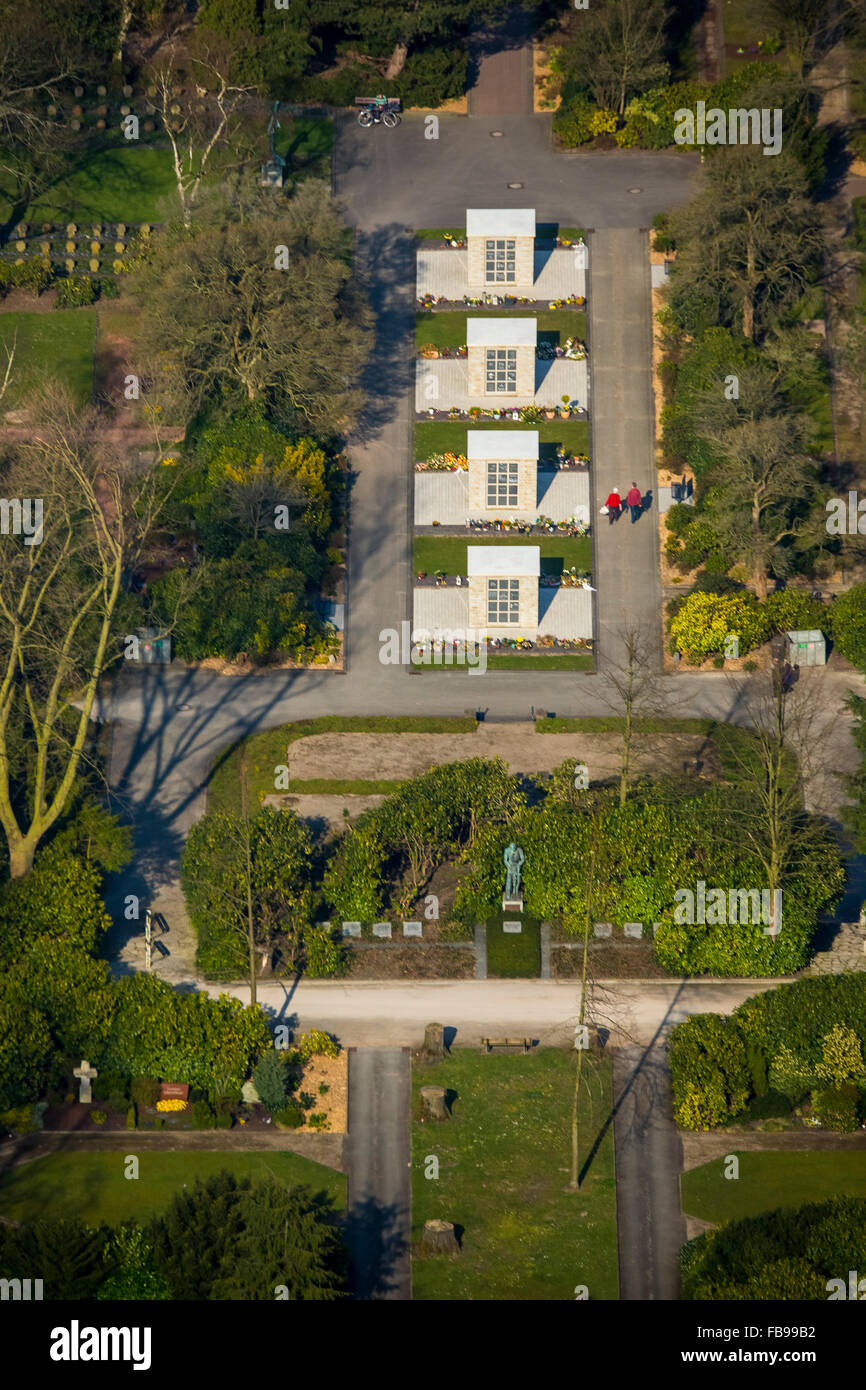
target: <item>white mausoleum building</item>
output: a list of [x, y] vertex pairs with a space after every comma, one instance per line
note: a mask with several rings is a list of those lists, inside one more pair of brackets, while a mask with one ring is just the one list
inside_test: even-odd
[[535, 209], [468, 209], [466, 215], [466, 248], [422, 247], [417, 254], [416, 296], [421, 299], [428, 295], [459, 302], [465, 297], [500, 297], [509, 295], [540, 302], [567, 298], [572, 295], [586, 297], [588, 250], [583, 242], [571, 247], [550, 248], [537, 246]]
[[544, 466], [539, 457], [539, 434], [537, 430], [498, 429], [468, 430], [467, 435], [468, 471], [420, 471], [415, 474], [414, 526], [459, 526], [471, 519], [535, 521], [539, 514], [560, 521], [573, 518], [590, 523], [589, 472], [585, 469], [560, 469], [553, 465]]
[[415, 585], [413, 613], [413, 641], [429, 639], [447, 641], [468, 635], [536, 640], [540, 634], [573, 639], [593, 637], [592, 590], [579, 587], [548, 587], [541, 584], [541, 547], [532, 544], [478, 545], [467, 545], [467, 580], [459, 586], [438, 587]]
[[499, 315], [486, 317], [467, 317], [466, 358], [419, 358], [416, 363], [416, 413], [422, 414], [430, 410], [447, 411], [455, 408], [464, 414], [473, 407], [517, 410], [526, 405], [537, 404], [543, 408], [559, 406], [567, 399], [572, 410], [587, 413], [589, 388], [587, 359], [561, 358], [543, 359], [537, 358], [537, 319], [528, 317]]

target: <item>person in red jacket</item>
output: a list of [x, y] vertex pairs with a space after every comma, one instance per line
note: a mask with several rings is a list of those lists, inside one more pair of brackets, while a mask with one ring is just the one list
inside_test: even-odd
[[608, 511], [609, 524], [613, 524], [619, 518], [623, 505], [621, 496], [618, 490], [614, 488], [606, 500], [605, 505]]
[[626, 504], [630, 510], [632, 525], [636, 522], [641, 514], [643, 505], [642, 494], [634, 481], [626, 496]]

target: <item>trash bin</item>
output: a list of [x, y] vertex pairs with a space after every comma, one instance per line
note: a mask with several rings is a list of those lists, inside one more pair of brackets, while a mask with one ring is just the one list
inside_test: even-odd
[[826, 664], [826, 638], [821, 630], [799, 630], [786, 632], [787, 649], [786, 658], [792, 665], [807, 666], [817, 666]]

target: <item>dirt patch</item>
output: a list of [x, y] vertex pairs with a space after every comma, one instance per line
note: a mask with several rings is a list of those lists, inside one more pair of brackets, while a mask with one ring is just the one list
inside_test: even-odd
[[862, 1131], [846, 1134], [817, 1131], [803, 1127], [785, 1132], [763, 1133], [732, 1126], [706, 1133], [681, 1132], [683, 1155], [683, 1171], [685, 1172], [736, 1151], [823, 1151], [866, 1150], [866, 1132]]
[[100, 332], [98, 336], [94, 361], [94, 397], [113, 409], [117, 425], [140, 425], [140, 402], [126, 399], [125, 394], [127, 376], [134, 371], [134, 346], [130, 338], [120, 333]]
[[475, 977], [475, 952], [471, 949], [458, 949], [441, 946], [428, 947], [396, 944], [390, 946], [352, 948], [349, 976], [352, 980], [425, 979], [471, 979]]
[[[347, 1131], [348, 1075], [348, 1052], [343, 1049], [336, 1058], [319, 1055], [314, 1055], [304, 1067], [302, 1079], [297, 1088], [297, 1092], [304, 1091], [315, 1097], [315, 1106], [307, 1114], [307, 1120], [298, 1132], [310, 1132], [309, 1114], [325, 1114], [327, 1122], [327, 1131], [344, 1135]], [[328, 1088], [325, 1094], [318, 1092], [321, 1084]]]
[[[294, 741], [286, 751], [290, 777], [305, 781], [313, 778], [402, 781], [421, 775], [430, 768], [475, 757], [502, 757], [511, 773], [528, 775], [555, 770], [567, 757], [586, 762], [592, 782], [617, 775], [621, 762], [621, 736], [617, 733], [585, 733], [537, 734], [533, 725], [498, 727], [481, 723], [474, 734], [385, 734], [348, 733], [315, 735]], [[701, 735], [673, 734], [654, 737], [652, 753], [638, 751], [635, 771], [682, 771], [683, 765], [699, 759], [706, 767], [707, 751]]]
[[[322, 794], [292, 795], [269, 794], [264, 797], [263, 804], [292, 810], [300, 818], [308, 822], [317, 823], [331, 835], [340, 833], [350, 824], [354, 823], [363, 812], [381, 804], [384, 799], [384, 795], [326, 795]], [[350, 815], [343, 815], [347, 809]]]
[[209, 670], [221, 675], [234, 676], [266, 675], [278, 670], [314, 670], [331, 672], [344, 669], [342, 651], [343, 639], [340, 633], [340, 651], [333, 659], [325, 658], [309, 663], [301, 663], [291, 660], [270, 663], [265, 666], [256, 666], [242, 653], [233, 661], [215, 657], [187, 663], [188, 669], [202, 669]]
[[[642, 941], [615, 942], [611, 941], [590, 942], [588, 957], [588, 968], [595, 979], [663, 979], [668, 980], [672, 977], [655, 960], [651, 943]], [[580, 976], [582, 969], [582, 949], [565, 949], [551, 943], [551, 971], [553, 979], [574, 979]]]
[[10, 291], [5, 297], [0, 305], [0, 312], [9, 313], [14, 312], [47, 313], [52, 311], [56, 308], [57, 288], [51, 288], [47, 289], [37, 296], [27, 289], [19, 288]]

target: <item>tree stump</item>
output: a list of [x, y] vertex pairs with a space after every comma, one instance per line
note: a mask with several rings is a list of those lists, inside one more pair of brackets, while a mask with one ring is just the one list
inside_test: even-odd
[[446, 1055], [444, 1039], [444, 1025], [437, 1023], [431, 1023], [426, 1026], [423, 1046], [420, 1054], [424, 1060], [432, 1062], [443, 1059]]
[[450, 1118], [446, 1103], [446, 1089], [438, 1086], [426, 1086], [421, 1089], [420, 1093], [424, 1109], [424, 1119], [439, 1121], [446, 1120]]
[[433, 1219], [425, 1222], [424, 1228], [421, 1239], [421, 1254], [429, 1256], [440, 1255], [456, 1256], [461, 1252], [456, 1236], [454, 1224], [440, 1219]]

